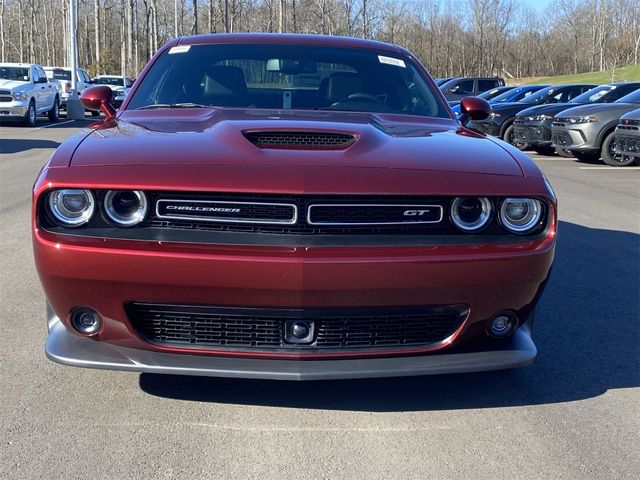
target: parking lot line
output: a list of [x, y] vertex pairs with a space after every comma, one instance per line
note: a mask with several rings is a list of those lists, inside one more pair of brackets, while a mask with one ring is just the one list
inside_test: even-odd
[[68, 121], [52, 123], [39, 127], [36, 128], [36, 130], [38, 129], [49, 128], [49, 127], [62, 125], [74, 122], [76, 120], [66, 120]]
[[579, 167], [579, 169], [596, 170], [618, 170], [623, 171], [636, 170], [640, 170], [640, 167], [626, 167], [604, 166], [586, 166], [584, 167]]

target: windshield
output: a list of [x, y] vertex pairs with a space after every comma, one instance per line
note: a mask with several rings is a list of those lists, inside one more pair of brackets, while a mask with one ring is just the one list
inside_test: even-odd
[[30, 69], [26, 67], [18, 67], [0, 66], [0, 79], [12, 80], [17, 81], [29, 81], [30, 75]]
[[550, 86], [552, 87], [547, 87], [540, 90], [532, 94], [521, 100], [522, 103], [532, 104], [536, 104], [541, 102], [545, 100], [550, 94], [559, 88], [556, 86]]
[[543, 87], [515, 87], [495, 97], [491, 101], [495, 103], [500, 102], [517, 102], [529, 96], [533, 93], [538, 89], [545, 88]]
[[66, 70], [60, 69], [48, 69], [44, 71], [49, 79], [63, 80], [70, 81], [71, 79], [71, 72]]
[[516, 87], [497, 87], [499, 88], [492, 89], [482, 93], [478, 95], [477, 96], [486, 100], [492, 100], [511, 90], [512, 90]]
[[124, 86], [124, 81], [122, 77], [97, 77], [99, 78], [95, 78], [93, 83], [105, 85], [118, 86]]
[[617, 102], [614, 103], [640, 103], [640, 89], [639, 89], [615, 101]]
[[608, 85], [602, 85], [604, 86], [599, 86], [585, 92], [569, 101], [568, 103], [591, 103], [596, 102], [606, 96], [608, 92], [609, 92], [616, 87]]
[[373, 50], [300, 45], [266, 44], [211, 44], [173, 47], [158, 58], [144, 78], [138, 80], [140, 84], [127, 107], [128, 111], [143, 108], [168, 108], [184, 106], [206, 106], [271, 109], [332, 110], [407, 114], [450, 118], [447, 109], [409, 58], [396, 54], [382, 54]]

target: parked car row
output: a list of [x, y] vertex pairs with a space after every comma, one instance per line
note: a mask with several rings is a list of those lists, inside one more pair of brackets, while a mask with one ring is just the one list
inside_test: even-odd
[[[487, 119], [469, 122], [470, 127], [487, 134], [498, 137], [522, 150], [530, 148], [541, 154], [548, 155], [555, 153], [565, 157], [574, 157], [581, 161], [596, 161], [601, 158], [605, 163], [616, 166], [633, 164], [637, 159], [639, 149], [637, 139], [640, 134], [635, 116], [631, 116], [628, 123], [616, 128], [623, 115], [640, 107], [640, 82], [618, 82], [605, 85], [585, 84], [540, 85], [509, 87], [497, 87], [478, 94], [492, 105], [493, 112]], [[459, 113], [460, 105], [452, 105], [454, 112]], [[620, 145], [615, 141], [620, 136]]]
[[[37, 115], [46, 115], [51, 122], [58, 121], [60, 108], [66, 109], [68, 99], [72, 90], [71, 68], [65, 67], [41, 66], [37, 64], [19, 63], [0, 63], [0, 119], [14, 119], [26, 126], [35, 127]], [[114, 93], [112, 102], [115, 108], [119, 107], [133, 84], [133, 80], [123, 76], [100, 75], [92, 79], [84, 69], [78, 68], [76, 72], [76, 90], [80, 94], [87, 88], [95, 84], [108, 85]], [[91, 111], [92, 116], [98, 116], [99, 112]]]

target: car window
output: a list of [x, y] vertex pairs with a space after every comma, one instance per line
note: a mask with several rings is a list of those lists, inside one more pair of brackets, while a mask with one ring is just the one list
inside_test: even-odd
[[28, 81], [30, 77], [30, 69], [27, 67], [5, 66], [0, 66], [0, 79], [8, 80], [21, 81]]
[[189, 46], [187, 50], [167, 51], [156, 60], [145, 77], [136, 79], [140, 82], [126, 109], [150, 108], [156, 105], [195, 104], [208, 106], [275, 109], [333, 110], [373, 112], [449, 117], [448, 111], [409, 57], [398, 54], [385, 54], [367, 49], [342, 48], [319, 46], [271, 44], [211, 44]]
[[97, 77], [94, 81], [94, 83], [98, 84], [116, 86], [123, 86], [124, 82], [122, 77]]
[[71, 72], [67, 70], [61, 69], [52, 69], [47, 71], [47, 74], [48, 78], [59, 80], [70, 81], [71, 79]]
[[457, 90], [454, 92], [457, 94], [470, 94], [474, 93], [474, 80], [470, 79], [472, 80], [465, 80], [461, 81], [456, 84]]
[[529, 95], [522, 99], [522, 103], [531, 104], [536, 104], [546, 102], [549, 96], [556, 96], [558, 88], [557, 86], [549, 86]]
[[640, 89], [640, 84], [630, 84], [628, 85], [622, 85], [612, 86], [612, 90], [606, 97], [606, 102], [613, 102], [639, 89]]
[[640, 89], [639, 89], [617, 100], [616, 103], [640, 103]]
[[499, 82], [496, 80], [483, 79], [485, 80], [478, 80], [478, 91], [483, 92], [499, 86]]
[[589, 103], [596, 102], [600, 100], [608, 94], [615, 87], [608, 85], [603, 85], [591, 89], [571, 99], [569, 103]]

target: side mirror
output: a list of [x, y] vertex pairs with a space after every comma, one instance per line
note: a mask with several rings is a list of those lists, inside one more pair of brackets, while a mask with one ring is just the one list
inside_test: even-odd
[[492, 112], [492, 106], [485, 100], [478, 97], [469, 96], [461, 99], [460, 106], [460, 111], [462, 115], [461, 123], [465, 124], [468, 120], [483, 120], [489, 117]]
[[110, 117], [115, 117], [116, 111], [110, 104], [113, 92], [110, 87], [102, 85], [104, 86], [97, 86], [85, 89], [81, 95], [80, 100], [85, 108], [92, 111], [102, 111], [108, 119]]
[[39, 77], [37, 81], [35, 82], [39, 84], [42, 83], [47, 83], [48, 81], [49, 80], [45, 77]]

